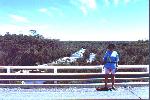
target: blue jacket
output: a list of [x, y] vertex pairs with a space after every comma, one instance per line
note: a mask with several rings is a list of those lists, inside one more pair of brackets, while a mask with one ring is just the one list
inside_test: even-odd
[[105, 61], [104, 67], [110, 69], [115, 69], [117, 66], [118, 60], [119, 62], [119, 57], [117, 52], [115, 51], [113, 51], [107, 50], [103, 58], [104, 63]]

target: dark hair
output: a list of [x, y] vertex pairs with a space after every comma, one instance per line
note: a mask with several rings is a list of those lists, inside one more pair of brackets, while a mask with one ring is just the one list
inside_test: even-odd
[[109, 49], [113, 48], [111, 49], [115, 49], [116, 46], [113, 44], [109, 44], [107, 48]]

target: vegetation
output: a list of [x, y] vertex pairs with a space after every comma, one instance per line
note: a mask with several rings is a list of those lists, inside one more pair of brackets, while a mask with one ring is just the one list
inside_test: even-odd
[[[124, 65], [137, 65], [148, 64], [149, 58], [149, 48], [148, 46], [149, 42], [148, 40], [144, 41], [98, 41], [60, 41], [57, 39], [47, 39], [42, 36], [38, 34], [33, 36], [29, 36], [20, 34], [21, 35], [11, 34], [8, 33], [3, 36], [0, 36], [0, 65], [2, 65], [6, 66], [10, 65], [15, 66], [13, 65], [26, 66], [32, 66], [38, 64], [50, 63], [57, 60], [58, 59], [64, 57], [68, 57], [75, 52], [82, 48], [85, 48], [86, 50], [83, 58], [77, 60], [77, 62], [69, 64], [70, 65], [97, 65], [102, 64], [102, 59], [105, 52], [108, 44], [113, 42], [116, 46], [116, 50], [118, 51], [120, 57], [120, 61], [119, 64]], [[96, 59], [95, 61], [91, 63], [87, 63], [86, 60], [92, 52], [96, 54]]]

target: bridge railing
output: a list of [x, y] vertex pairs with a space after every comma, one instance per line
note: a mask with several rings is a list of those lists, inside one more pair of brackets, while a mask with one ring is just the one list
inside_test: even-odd
[[[37, 86], [35, 85], [42, 86], [67, 86], [95, 86], [104, 85], [104, 75], [103, 66], [101, 65], [99, 66], [0, 66], [0, 85], [1, 87], [10, 86]], [[133, 84], [139, 84], [143, 85], [145, 84], [149, 84], [149, 66], [147, 65], [119, 65], [118, 70], [116, 73], [116, 85]]]

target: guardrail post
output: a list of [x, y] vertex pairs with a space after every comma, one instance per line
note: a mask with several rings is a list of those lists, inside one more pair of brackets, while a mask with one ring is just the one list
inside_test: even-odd
[[[57, 73], [57, 69], [58, 68], [54, 67], [54, 72], [55, 76]], [[54, 84], [57, 84], [57, 81], [54, 81]]]
[[105, 73], [105, 70], [102, 66], [102, 73]]
[[7, 73], [10, 73], [10, 67], [7, 67]]
[[147, 66], [147, 72], [149, 72], [149, 66]]

